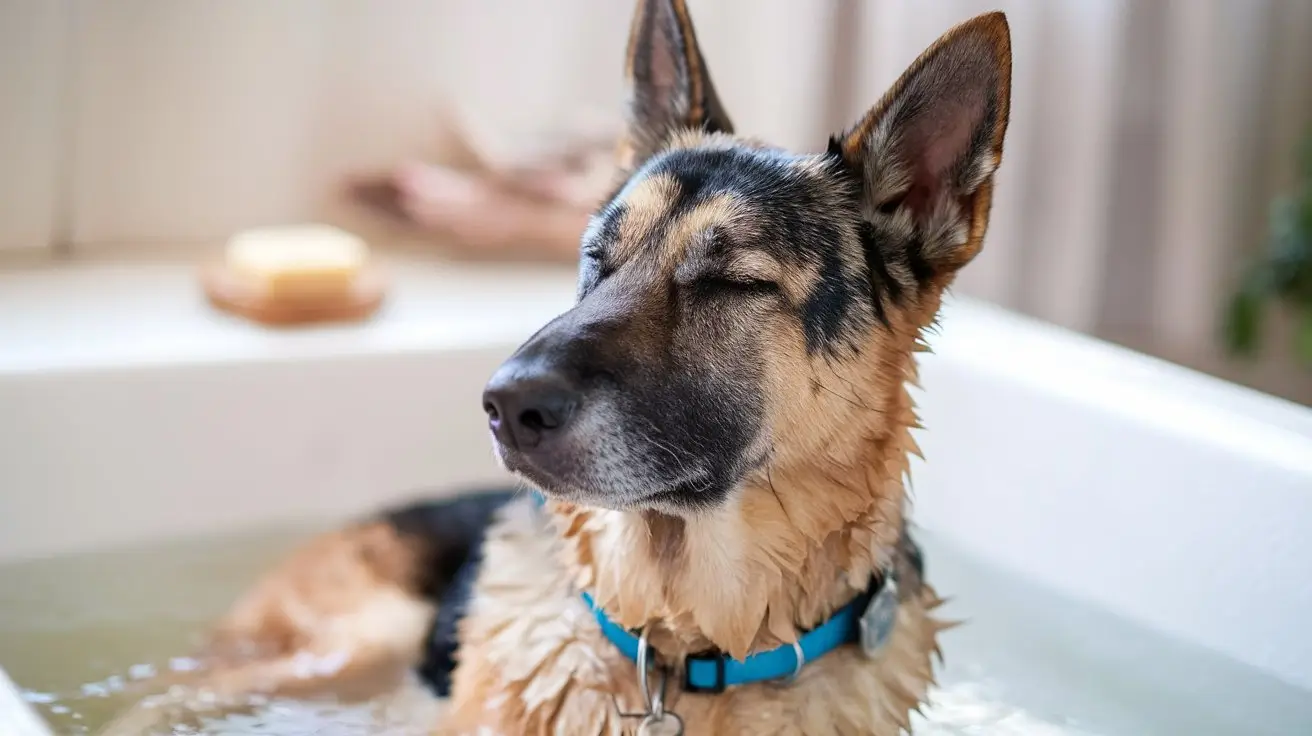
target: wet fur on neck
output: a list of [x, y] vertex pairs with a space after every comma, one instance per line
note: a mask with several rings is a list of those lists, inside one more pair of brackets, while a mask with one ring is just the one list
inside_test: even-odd
[[901, 323], [880, 337], [882, 348], [867, 354], [900, 356], [901, 360], [879, 366], [834, 364], [819, 390], [843, 391], [832, 400], [861, 404], [854, 423], [826, 429], [825, 452], [802, 458], [775, 458], [743, 483], [730, 503], [716, 510], [684, 516], [598, 509], [554, 501], [547, 503], [565, 545], [566, 563], [578, 588], [588, 590], [616, 622], [631, 628], [650, 626], [653, 646], [670, 657], [716, 648], [739, 660], [754, 652], [790, 643], [864, 590], [882, 567], [894, 562], [903, 530], [909, 453], [919, 452], [910, 430], [919, 425], [905, 384], [917, 380], [913, 355], [919, 345], [919, 326]]

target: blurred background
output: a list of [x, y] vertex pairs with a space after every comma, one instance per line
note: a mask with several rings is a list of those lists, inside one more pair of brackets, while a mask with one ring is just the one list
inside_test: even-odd
[[[855, 121], [921, 50], [951, 25], [984, 10], [1007, 10], [1014, 37], [1013, 114], [986, 251], [962, 276], [957, 291], [1311, 405], [1312, 363], [1299, 358], [1299, 340], [1311, 355], [1312, 301], [1312, 194], [1297, 154], [1312, 132], [1312, 3], [1307, 0], [690, 0], [704, 51], [738, 130], [799, 150], [822, 150], [828, 136]], [[615, 132], [619, 123], [622, 51], [632, 4], [613, 0], [225, 0], [0, 0], [0, 268], [153, 249], [184, 259], [251, 225], [323, 219], [366, 229], [378, 223], [342, 194], [347, 180], [419, 159], [439, 163], [455, 155], [442, 137], [455, 119], [487, 160], [514, 163], [560, 141]], [[470, 247], [393, 229], [388, 233], [438, 254]], [[1233, 342], [1254, 350], [1239, 358], [1224, 337], [1228, 318]], [[1257, 323], [1260, 298], [1276, 292]]]
[[[510, 347], [570, 299], [579, 231], [609, 181], [608, 157], [621, 124], [622, 57], [634, 0], [0, 0], [0, 662], [67, 734], [127, 703], [103, 697], [154, 661], [162, 667], [296, 537], [291, 526], [371, 511], [422, 489], [498, 481], [476, 396]], [[994, 8], [1008, 12], [1014, 48], [1012, 116], [984, 253], [960, 275], [956, 292], [1312, 406], [1312, 0], [688, 0], [716, 86], [739, 132], [799, 151], [817, 151], [865, 112], [921, 51], [954, 24]], [[1240, 401], [1171, 370], [1178, 392], [1140, 361], [1114, 361], [1077, 345], [1043, 356], [1027, 331], [993, 327], [976, 313], [927, 367], [925, 449], [938, 460], [917, 468], [917, 523], [966, 552], [930, 549], [936, 583], [962, 601], [971, 622], [948, 656], [959, 683], [989, 687], [946, 701], [973, 733], [983, 717], [1035, 734], [1023, 711], [1135, 724], [1103, 733], [1190, 733], [1292, 733], [1259, 723], [1303, 718], [1310, 675], [1309, 414], [1272, 401]], [[360, 233], [393, 260], [395, 294], [373, 324], [299, 335], [250, 327], [205, 305], [195, 275], [238, 230], [324, 220]], [[1298, 684], [1298, 692], [1174, 652], [1158, 640], [1046, 600], [969, 561], [973, 557]], [[519, 262], [515, 267], [451, 267], [452, 260]], [[142, 545], [140, 555], [100, 554], [119, 546]]]

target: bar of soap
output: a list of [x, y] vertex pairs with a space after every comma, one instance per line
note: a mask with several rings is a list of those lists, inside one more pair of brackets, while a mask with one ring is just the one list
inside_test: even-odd
[[329, 300], [346, 297], [351, 293], [357, 278], [368, 263], [370, 254], [367, 244], [358, 236], [331, 226], [314, 224], [250, 229], [237, 234], [227, 243], [225, 265], [252, 290], [270, 302], [296, 302]]

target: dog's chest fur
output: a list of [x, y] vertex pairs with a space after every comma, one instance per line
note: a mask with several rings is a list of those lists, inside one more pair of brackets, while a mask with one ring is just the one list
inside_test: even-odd
[[[639, 719], [620, 717], [619, 711], [639, 710], [640, 698], [635, 666], [603, 636], [591, 613], [574, 590], [569, 573], [561, 562], [561, 543], [527, 499], [507, 507], [503, 519], [489, 529], [482, 570], [461, 629], [459, 663], [454, 676], [453, 698], [440, 734], [636, 734]], [[909, 714], [926, 695], [937, 626], [927, 613], [938, 599], [928, 587], [903, 602], [892, 637], [878, 659], [868, 659], [855, 647], [844, 647], [809, 665], [790, 685], [756, 684], [735, 687], [720, 695], [688, 695], [673, 681], [667, 688], [667, 708], [682, 717], [688, 736], [747, 734], [897, 734], [907, 725]]]

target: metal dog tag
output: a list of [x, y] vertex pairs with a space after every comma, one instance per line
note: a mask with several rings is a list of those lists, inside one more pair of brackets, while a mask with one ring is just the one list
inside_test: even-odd
[[676, 714], [667, 711], [660, 715], [649, 714], [642, 720], [637, 731], [637, 736], [682, 736], [684, 732], [683, 722]]
[[860, 643], [863, 653], [868, 657], [875, 657], [888, 642], [895, 624], [899, 602], [896, 582], [891, 575], [886, 575], [884, 584], [879, 592], [872, 598], [859, 619]]

